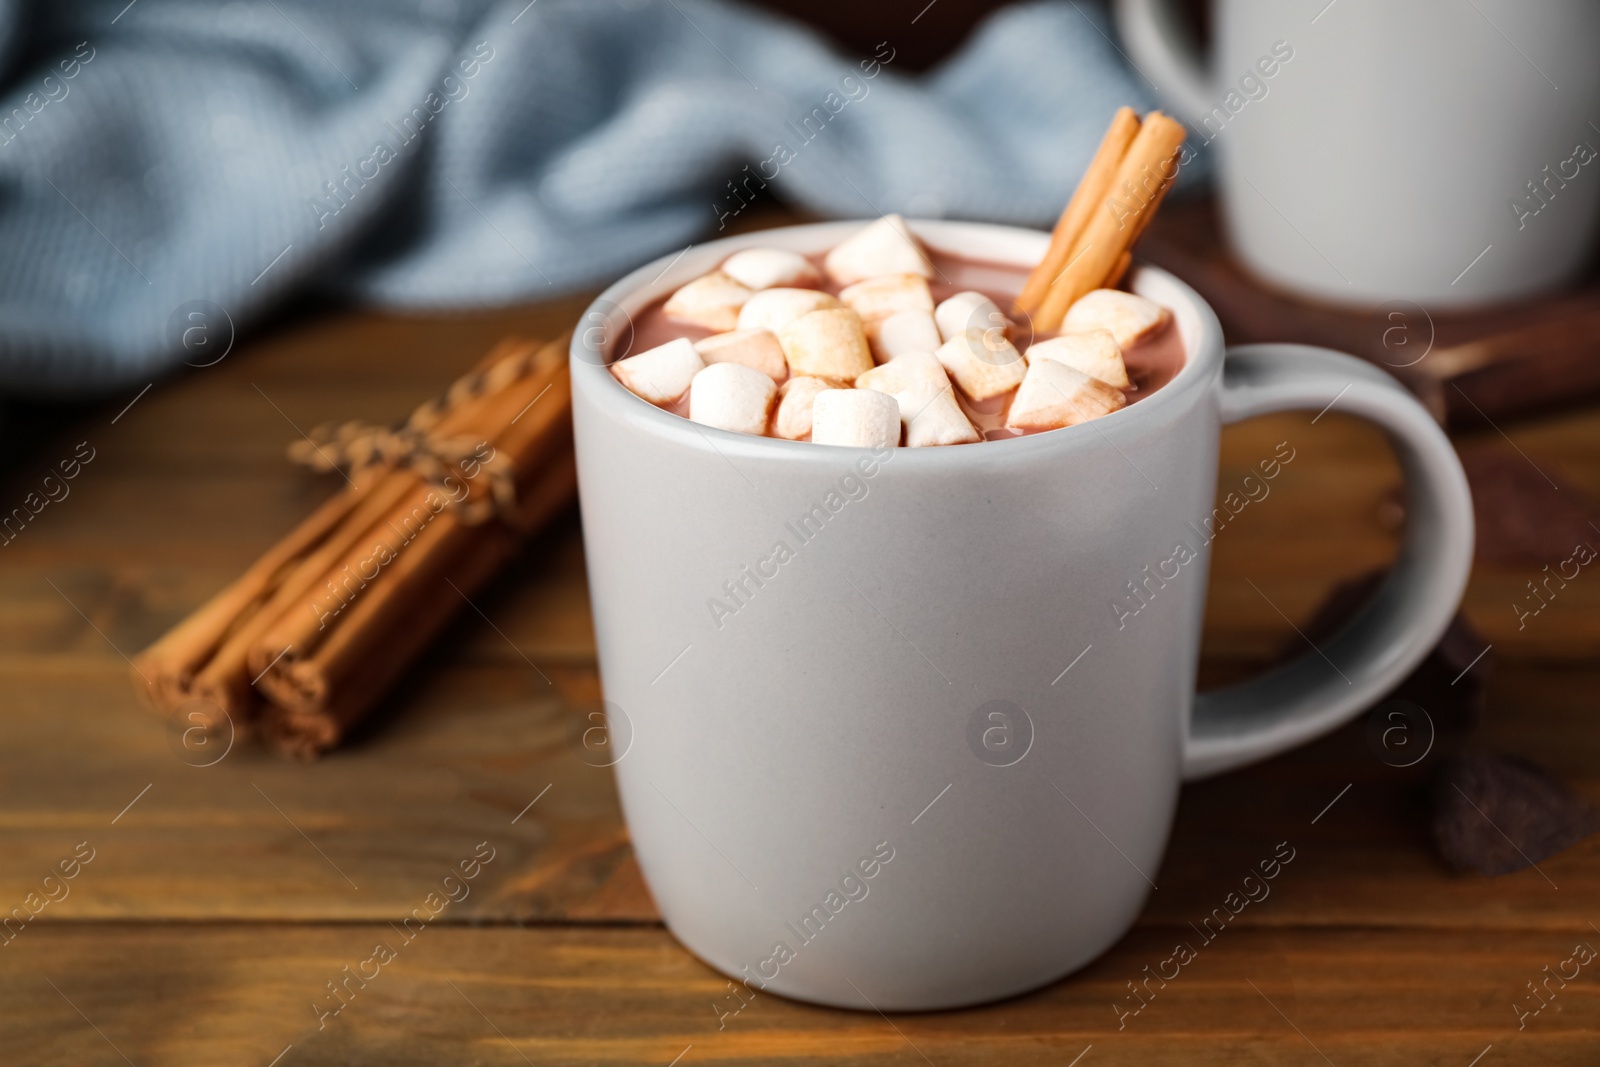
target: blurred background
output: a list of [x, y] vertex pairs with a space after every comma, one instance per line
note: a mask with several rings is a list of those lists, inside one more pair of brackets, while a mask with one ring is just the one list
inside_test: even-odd
[[[1061, 208], [1116, 106], [1163, 107], [1190, 127], [1173, 219], [1146, 254], [1183, 272], [1232, 321], [1282, 311], [1273, 339], [1312, 339], [1303, 324], [1326, 307], [1383, 321], [1393, 368], [1426, 379], [1420, 336], [1455, 341], [1522, 322], [1506, 308], [1577, 291], [1592, 263], [1600, 184], [1588, 179], [1599, 78], [1583, 52], [1600, 31], [1587, 5], [1554, 2], [1528, 14], [1498, 1], [1432, 0], [1397, 13], [1358, 0], [1272, 5], [1249, 0], [984, 3], [957, 1], [847, 5], [438, 0], [414, 4], [122, 2], [3, 8], [8, 98], [0, 128], [0, 237], [15, 253], [0, 278], [0, 382], [11, 395], [67, 396], [141, 387], [183, 365], [204, 366], [236, 338], [308, 306], [333, 305], [429, 310], [508, 306], [598, 287], [641, 262], [779, 210], [796, 217], [870, 217], [886, 212], [1047, 225]], [[1185, 253], [1212, 257], [1209, 267], [1296, 302], [1240, 308]], [[1324, 319], [1320, 339], [1378, 357], [1364, 327], [1355, 337]], [[1589, 359], [1562, 364], [1563, 398], [1590, 389]], [[1577, 330], [1587, 306], [1557, 301], [1540, 320]], [[1493, 417], [1501, 402], [1463, 385], [1464, 393]], [[1505, 388], [1527, 389], [1527, 375], [1501, 374]], [[1254, 340], [1259, 323], [1240, 322], [1238, 340]], [[1435, 317], [1469, 316], [1461, 334]], [[1462, 402], [1449, 387], [1433, 405]]]
[[[509, 336], [557, 340], [604, 286], [638, 265], [732, 231], [888, 213], [1051, 226], [1118, 106], [1167, 110], [1191, 130], [1177, 185], [1136, 251], [1199, 290], [1234, 343], [1293, 340], [1347, 351], [1396, 375], [1452, 435], [1476, 498], [1477, 562], [1457, 623], [1416, 675], [1355, 724], [1292, 755], [1186, 788], [1159, 890], [1128, 940], [1070, 982], [997, 1008], [896, 1023], [758, 1001], [776, 1036], [722, 1049], [753, 1062], [849, 1043], [864, 1059], [966, 1053], [1040, 1062], [1191, 1061], [1196, 1038], [1219, 1056], [1288, 1062], [1310, 1053], [1269, 1004], [1284, 1007], [1332, 1058], [1467, 1063], [1491, 1041], [1509, 1060], [1589, 1062], [1600, 1017], [1576, 991], [1523, 1038], [1506, 1003], [1588, 932], [1600, 879], [1600, 728], [1600, 583], [1587, 564], [1600, 540], [1600, 289], [1593, 270], [1600, 209], [1600, 6], [1577, 0], [1114, 0], [727, 3], [720, 0], [281, 0], [0, 3], [0, 835], [0, 904], [19, 903], [80, 839], [100, 849], [74, 891], [0, 956], [6, 1045], [24, 1062], [156, 1062], [456, 1062], [467, 1044], [487, 1062], [665, 1062], [723, 1039], [704, 1006], [723, 986], [664, 931], [634, 863], [609, 770], [585, 756], [585, 731], [602, 709], [576, 507], [560, 508], [412, 664], [388, 696], [320, 763], [288, 763], [250, 742], [148, 714], [129, 685], [131, 660], [233, 580], [341, 485], [288, 462], [284, 450], [324, 423], [398, 424]], [[1201, 686], [1255, 675], [1341, 624], [1392, 563], [1407, 516], [1399, 471], [1382, 434], [1337, 412], [1253, 419], [1225, 433], [1218, 493], [1229, 492], [1284, 440], [1297, 460], [1214, 544]], [[1278, 840], [1302, 849], [1280, 890], [1158, 1004], [1175, 1028], [1116, 1038], [1107, 1004]], [[469, 899], [327, 1033], [305, 1005], [487, 835], [500, 851]]]

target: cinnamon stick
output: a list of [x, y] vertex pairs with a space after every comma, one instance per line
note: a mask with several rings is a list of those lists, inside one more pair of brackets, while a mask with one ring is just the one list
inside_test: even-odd
[[1114, 288], [1119, 284], [1131, 266], [1132, 260], [1131, 251], [1125, 250], [1118, 259], [1111, 271], [1098, 287], [1105, 288]]
[[194, 697], [193, 676], [212, 656], [231, 628], [250, 616], [270, 594], [296, 559], [319, 544], [358, 504], [361, 494], [353, 487], [347, 487], [330, 498], [255, 562], [248, 570], [133, 660], [136, 692], [158, 710], [169, 713]]
[[[438, 577], [467, 546], [482, 551], [483, 528], [466, 524], [458, 510], [441, 511], [354, 600], [347, 617], [318, 641], [311, 640], [308, 612], [294, 616], [300, 623], [298, 648], [307, 651], [283, 656], [259, 681], [278, 703], [309, 708], [331, 702], [340, 684], [357, 673], [368, 658], [388, 650], [386, 635], [390, 618], [411, 616], [418, 610], [417, 597], [437, 593]], [[542, 410], [529, 411], [522, 429], [512, 425], [495, 438], [496, 448], [505, 450], [518, 470], [538, 470], [570, 435], [570, 408], [552, 403]], [[565, 365], [560, 365], [549, 384], [551, 392], [568, 389], [569, 375]]]
[[1093, 158], [1055, 226], [1045, 257], [1030, 275], [1014, 303], [1016, 311], [1030, 315], [1038, 311], [1056, 277], [1067, 265], [1080, 236], [1092, 213], [1104, 200], [1127, 149], [1139, 131], [1141, 123], [1134, 111], [1126, 105], [1117, 111]]
[[1104, 286], [1123, 256], [1142, 233], [1176, 175], [1174, 159], [1185, 137], [1184, 126], [1157, 111], [1147, 115], [1117, 166], [1109, 188], [1099, 200], [1078, 237], [1066, 266], [1051, 278], [1047, 294], [1032, 319], [1036, 330], [1051, 331], [1058, 329], [1072, 303], [1091, 290]]
[[[373, 611], [382, 612], [393, 591], [407, 580], [418, 557], [425, 559], [439, 551], [453, 551], [465, 522], [462, 514], [489, 494], [488, 479], [466, 478], [458, 470], [454, 484], [467, 490], [460, 509], [446, 508], [449, 496], [413, 477], [412, 487], [362, 539], [350, 539], [337, 559], [318, 559], [323, 569], [315, 581], [295, 590], [303, 602], [297, 607], [285, 599], [274, 623], [253, 633], [254, 645], [249, 657], [252, 674], [257, 676], [280, 657], [291, 662], [313, 655], [325, 640], [338, 650], [351, 640], [343, 635], [366, 633]], [[535, 403], [546, 391], [570, 389], [566, 364], [547, 358], [537, 363], [535, 372], [479, 407], [481, 421], [476, 432], [518, 470], [538, 463], [551, 419], [568, 409], [557, 401], [536, 412]], [[333, 626], [348, 603], [355, 605], [346, 624]], [[440, 430], [456, 428], [446, 419]]]
[[[283, 755], [308, 760], [337, 745], [403, 672], [411, 660], [436, 637], [515, 552], [520, 540], [505, 529], [496, 529], [481, 542], [458, 554], [450, 567], [422, 586], [404, 611], [386, 612], [387, 623], [371, 630], [373, 639], [381, 642], [385, 655], [370, 655], [351, 660], [359, 669], [331, 685], [328, 664], [317, 659], [277, 665], [262, 682], [272, 677], [274, 698], [263, 721], [263, 740]], [[552, 458], [538, 483], [519, 495], [517, 526], [539, 527], [570, 501], [576, 490], [576, 469], [571, 442], [565, 442], [559, 455]]]
[[396, 498], [406, 489], [406, 476], [398, 472], [389, 472], [377, 478], [374, 487], [361, 498], [346, 520], [333, 530], [311, 552], [286, 567], [286, 575], [260, 609], [238, 623], [194, 677], [190, 687], [195, 696], [206, 700], [235, 721], [250, 714], [252, 701], [247, 656], [259, 637], [288, 607], [298, 601], [328, 567], [389, 510]]
[[[292, 446], [294, 457], [319, 469], [350, 468], [345, 487], [268, 551], [249, 570], [135, 659], [142, 696], [164, 711], [201, 696], [216, 704], [216, 717], [247, 723], [260, 710], [265, 736], [280, 750], [311, 756], [337, 742], [459, 608], [460, 595], [437, 596], [447, 577], [464, 592], [478, 588], [515, 553], [521, 539], [572, 499], [575, 489], [570, 426], [570, 386], [563, 341], [545, 345], [510, 338], [496, 346], [438, 400], [423, 404], [398, 431], [349, 424]], [[381, 548], [386, 560], [374, 573], [369, 557]], [[406, 523], [420, 505], [429, 522]], [[342, 584], [351, 597], [328, 596]]]
[[[158, 711], [169, 712], [191, 700], [201, 697], [214, 706], [215, 726], [225, 716], [248, 719], [254, 707], [246, 683], [246, 668], [253, 666], [247, 677], [254, 677], [266, 664], [247, 662], [251, 639], [266, 627], [292, 597], [284, 588], [296, 589], [317, 578], [315, 564], [306, 568], [306, 557], [328, 546], [324, 543], [369, 497], [370, 484], [349, 484], [262, 556], [248, 571], [133, 660], [138, 693]], [[481, 361], [477, 370], [512, 362], [531, 347], [530, 343], [507, 338]], [[448, 409], [439, 425], [447, 432], [469, 427], [484, 405], [473, 401]], [[367, 473], [354, 480], [372, 482], [375, 475]], [[400, 484], [390, 480], [383, 484], [391, 491]]]

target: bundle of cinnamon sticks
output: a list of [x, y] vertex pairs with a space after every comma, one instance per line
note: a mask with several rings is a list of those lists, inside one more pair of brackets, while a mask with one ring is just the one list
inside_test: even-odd
[[1035, 331], [1050, 332], [1059, 329], [1068, 309], [1078, 299], [1094, 289], [1114, 287], [1131, 264], [1131, 248], [1145, 230], [1178, 173], [1178, 152], [1186, 136], [1183, 125], [1156, 110], [1141, 121], [1129, 107], [1119, 109], [1096, 153], [1054, 229], [1047, 253], [1032, 273], [1013, 305], [1018, 314], [1030, 316]]
[[321, 428], [291, 447], [291, 457], [320, 469], [341, 471], [347, 484], [233, 582], [135, 659], [133, 681], [143, 697], [163, 713], [183, 709], [188, 725], [254, 729], [271, 748], [307, 760], [336, 745], [478, 589], [513, 555], [519, 543], [571, 500], [576, 491], [566, 339], [546, 344], [508, 338], [438, 400], [423, 405], [397, 430], [354, 424]]

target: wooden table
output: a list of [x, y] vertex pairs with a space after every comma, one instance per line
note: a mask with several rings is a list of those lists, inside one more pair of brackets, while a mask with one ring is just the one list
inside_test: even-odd
[[[1582, 940], [1600, 946], [1600, 842], [1590, 840], [1532, 870], [1496, 879], [1452, 875], [1428, 845], [1420, 768], [1396, 769], [1375, 758], [1360, 722], [1294, 754], [1186, 789], [1158, 887], [1136, 928], [1103, 958], [1047, 990], [982, 1009], [888, 1018], [760, 998], [720, 1029], [714, 1006], [725, 980], [685, 952], [661, 926], [632, 857], [610, 774], [576, 758], [578, 732], [600, 698], [576, 517], [549, 531], [419, 667], [357, 743], [313, 765], [287, 765], [244, 742], [203, 768], [132, 695], [126, 659], [250, 562], [331, 488], [283, 459], [297, 428], [351, 416], [387, 422], [433, 393], [508, 330], [552, 336], [576, 318], [582, 299], [502, 313], [420, 319], [350, 312], [305, 318], [242, 346], [220, 364], [165, 381], [120, 415], [134, 392], [10, 424], [13, 466], [0, 505], [11, 508], [82, 441], [95, 451], [64, 500], [48, 505], [0, 555], [0, 911], [23, 906], [57, 862], [92, 851], [92, 860], [0, 952], [0, 1060], [7, 1064], [625, 1064], [802, 1062], [976, 1064], [1580, 1064], [1600, 1061], [1600, 967], [1589, 966], [1519, 1032], [1514, 1006]], [[1335, 415], [1264, 418], [1226, 432], [1221, 483], [1225, 491], [1282, 439], [1298, 451], [1267, 500], [1247, 509], [1216, 542], [1202, 675], [1213, 682], [1258, 670], [1292, 633], [1275, 608], [1303, 621], [1334, 583], [1387, 561], [1397, 543], [1378, 512], [1398, 473], [1381, 436], [1366, 426]], [[1532, 571], [1479, 568], [1466, 607], [1498, 661], [1476, 744], [1530, 758], [1600, 799], [1600, 578], [1583, 576], [1522, 631], [1511, 607]], [[1112, 1004], [1204, 916], [1281, 840], [1297, 851], [1265, 902], [1251, 906], [1120, 1031]], [[1600, 496], [1600, 412], [1590, 409], [1504, 429], [1560, 485]], [[489, 849], [493, 857], [457, 900], [407, 942], [397, 930], [458, 862]], [[369, 958], [379, 940], [401, 947], [334, 1017], [327, 985]]]

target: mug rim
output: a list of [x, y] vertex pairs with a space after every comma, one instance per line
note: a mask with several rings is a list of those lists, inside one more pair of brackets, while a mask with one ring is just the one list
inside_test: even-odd
[[[700, 424], [634, 395], [609, 371], [608, 336], [593, 344], [583, 324], [595, 313], [605, 317], [613, 307], [628, 317], [693, 279], [713, 269], [735, 251], [753, 247], [774, 247], [809, 253], [825, 250], [876, 219], [867, 218], [783, 226], [721, 238], [649, 261], [606, 288], [585, 309], [573, 334], [569, 351], [573, 388], [612, 416], [669, 443], [710, 447], [743, 458], [772, 458], [790, 462], [870, 450], [740, 433]], [[1174, 315], [1173, 329], [1184, 329], [1185, 364], [1175, 377], [1148, 398], [1088, 422], [1039, 433], [956, 446], [894, 449], [898, 463], [903, 452], [912, 463], [974, 463], [1023, 458], [1027, 451], [1093, 445], [1092, 432], [1138, 425], [1138, 420], [1150, 421], [1212, 387], [1219, 375], [1224, 352], [1222, 329], [1211, 306], [1190, 286], [1165, 269], [1137, 262], [1130, 276], [1132, 290], [1146, 296], [1153, 289]], [[1011, 247], [1015, 255], [977, 258], [978, 262], [1029, 267], [1042, 258], [1051, 235], [1044, 231], [1003, 224], [944, 220], [906, 219], [909, 229], [932, 250], [973, 257], [970, 245]]]

